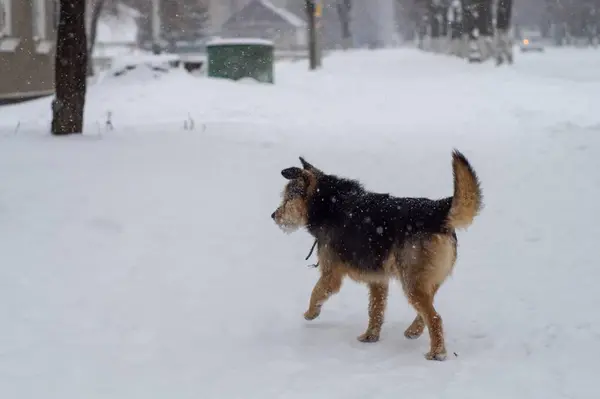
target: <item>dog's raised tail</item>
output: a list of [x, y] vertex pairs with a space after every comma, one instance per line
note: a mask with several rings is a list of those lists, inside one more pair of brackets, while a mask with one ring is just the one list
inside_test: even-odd
[[454, 229], [465, 229], [470, 226], [474, 219], [481, 210], [483, 203], [483, 197], [478, 177], [470, 163], [462, 153], [455, 149], [452, 155], [452, 162], [454, 182], [454, 192], [451, 207], [447, 217], [448, 226]]

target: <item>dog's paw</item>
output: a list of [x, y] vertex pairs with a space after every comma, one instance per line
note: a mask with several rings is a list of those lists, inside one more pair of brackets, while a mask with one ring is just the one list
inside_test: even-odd
[[447, 357], [447, 355], [446, 351], [436, 352], [435, 352], [432, 351], [424, 355], [427, 360], [445, 361]]
[[419, 338], [422, 334], [423, 333], [423, 329], [413, 329], [409, 328], [404, 332], [404, 336], [408, 339], [415, 339]]
[[320, 314], [320, 310], [312, 310], [308, 309], [304, 314], [304, 316], [305, 320], [309, 320], [308, 321], [316, 319]]
[[370, 332], [366, 332], [358, 337], [357, 336], [357, 340], [364, 343], [373, 343], [379, 341], [379, 334], [377, 334]]

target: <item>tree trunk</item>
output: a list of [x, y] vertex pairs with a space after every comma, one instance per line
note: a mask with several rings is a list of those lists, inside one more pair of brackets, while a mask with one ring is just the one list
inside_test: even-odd
[[438, 7], [436, 3], [432, 0], [431, 0], [429, 4], [429, 11], [428, 15], [430, 26], [430, 35], [433, 40], [437, 40], [440, 36], [441, 32], [441, 28], [440, 23], [438, 16]]
[[491, 55], [492, 45], [492, 33], [493, 29], [492, 22], [491, 0], [476, 0], [473, 2], [475, 13], [475, 27], [478, 31], [477, 42], [482, 61], [486, 60]]
[[445, 37], [448, 36], [449, 25], [448, 16], [449, 6], [442, 4], [440, 7], [439, 12], [441, 36]]
[[338, 0], [337, 4], [336, 4], [340, 22], [341, 26], [342, 40], [343, 49], [346, 50], [351, 46], [351, 38], [352, 40], [350, 25], [351, 12], [352, 4], [351, 0]]
[[498, 66], [505, 61], [512, 64], [513, 60], [512, 46], [512, 42], [509, 37], [508, 33], [510, 29], [512, 10], [512, 0], [498, 0], [496, 14], [496, 33], [495, 31], [496, 38], [495, 42], [496, 62]]
[[462, 6], [452, 5], [450, 9], [451, 11], [451, 19], [449, 20], [450, 38], [453, 40], [460, 40], [462, 37], [464, 28], [463, 23]]
[[316, 15], [316, 5], [315, 0], [306, 0], [306, 8], [308, 20], [308, 34], [309, 56], [309, 69], [314, 70], [318, 68], [318, 63], [317, 40], [318, 36], [317, 32]]
[[51, 129], [53, 135], [64, 135], [76, 133], [82, 133], [86, 90], [87, 47], [85, 15], [85, 1], [60, 0], [60, 9], [56, 51], [55, 70], [55, 98], [52, 103], [53, 118]]
[[510, 29], [510, 25], [512, 13], [512, 6], [513, 0], [498, 0], [497, 6], [496, 23], [497, 29], [507, 31]]
[[470, 40], [474, 39], [475, 18], [473, 12], [473, 7], [467, 0], [463, 0], [461, 6], [462, 4], [462, 29], [463, 35], [467, 35]]
[[492, 34], [492, 19], [491, 0], [476, 0], [472, 2], [476, 17], [474, 23], [475, 21], [475, 27], [478, 31], [480, 37], [490, 37]]
[[448, 19], [449, 5], [442, 2], [440, 6], [438, 16], [439, 14], [440, 26], [440, 50], [444, 53], [448, 53], [452, 50], [449, 45], [449, 23]]
[[443, 23], [444, 19], [442, 15], [442, 11], [443, 7], [439, 1], [435, 0], [430, 0], [428, 7], [428, 15], [430, 30], [430, 39], [431, 43], [430, 46], [432, 51], [437, 53], [442, 51], [442, 38], [444, 34], [443, 28]]
[[[95, 47], [97, 35], [98, 23], [104, 6], [105, 0], [96, 0], [95, 4], [93, 5], [91, 15], [90, 32], [89, 47], [88, 54], [90, 59], [93, 59], [93, 54]], [[90, 77], [95, 75], [94, 67], [94, 62], [87, 62], [87, 76]]]

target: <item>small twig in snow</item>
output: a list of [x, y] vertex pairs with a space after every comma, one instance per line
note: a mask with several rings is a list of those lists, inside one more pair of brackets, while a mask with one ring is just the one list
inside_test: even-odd
[[194, 130], [195, 128], [195, 122], [194, 120], [188, 112], [187, 120], [184, 120], [184, 130]]
[[109, 110], [107, 113], [107, 118], [105, 123], [106, 129], [107, 130], [114, 130], [114, 127], [111, 120], [112, 114], [111, 110], [110, 112]]

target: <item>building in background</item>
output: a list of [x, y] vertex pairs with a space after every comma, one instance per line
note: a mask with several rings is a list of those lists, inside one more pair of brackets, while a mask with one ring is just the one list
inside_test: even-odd
[[[386, 47], [394, 44], [397, 34], [395, 21], [396, 17], [397, 0], [353, 0], [351, 23], [352, 37], [352, 45], [358, 47]], [[208, 11], [208, 15], [205, 32], [206, 36], [219, 36], [222, 32], [223, 24], [245, 7], [253, 0], [196, 0], [204, 3]], [[343, 42], [339, 17], [336, 5], [338, 0], [320, 0], [322, 5], [321, 30], [323, 47], [329, 49], [342, 47]], [[148, 0], [120, 0], [134, 7], [148, 17], [141, 24], [140, 42], [145, 43], [151, 40], [150, 27], [151, 13]], [[292, 13], [302, 21], [306, 21], [305, 0], [267, 0], [273, 6]], [[162, 4], [173, 0], [157, 0]]]
[[305, 49], [307, 45], [307, 23], [301, 18], [295, 14], [283, 8], [275, 6], [272, 1], [264, 0], [249, 0], [246, 5], [239, 10], [235, 12], [221, 25], [218, 35], [222, 37], [249, 37], [267, 39], [273, 41], [277, 49], [284, 50], [292, 50]]
[[56, 28], [58, 19], [58, 5], [54, 0], [0, 0], [0, 102], [15, 101], [38, 97], [52, 94], [54, 90], [54, 67]]
[[[210, 30], [214, 35], [221, 30], [221, 26], [235, 13], [239, 11], [247, 5], [252, 0], [205, 0], [208, 2], [210, 18]], [[279, 8], [286, 8], [288, 1], [292, 1], [304, 3], [304, 0], [271, 0], [270, 3]]]

